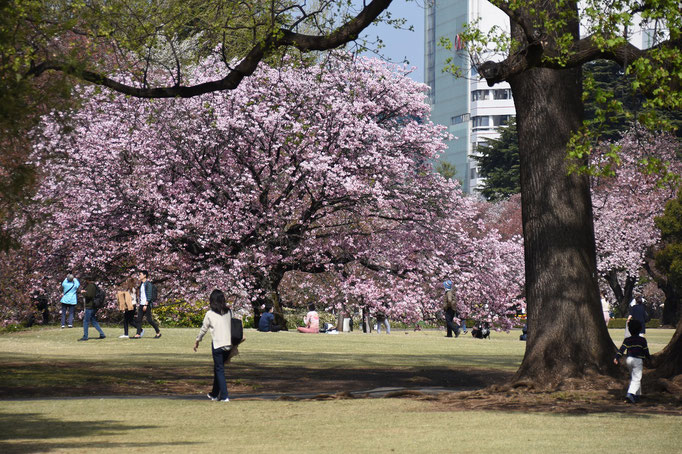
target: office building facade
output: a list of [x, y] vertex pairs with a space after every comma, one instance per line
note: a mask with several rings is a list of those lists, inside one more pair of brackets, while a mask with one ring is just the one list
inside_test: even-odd
[[[465, 30], [465, 24], [479, 20], [479, 27], [485, 31], [496, 25], [508, 31], [509, 23], [507, 16], [500, 10], [485, 0], [427, 0], [425, 11], [425, 45], [424, 82], [431, 87], [429, 99], [432, 109], [432, 121], [447, 126], [452, 138], [447, 142], [448, 147], [439, 160], [453, 164], [457, 172], [455, 178], [461, 181], [464, 191], [473, 192], [480, 182], [476, 161], [472, 157], [476, 151], [477, 145], [485, 143], [485, 139], [499, 137], [498, 129], [516, 114], [510, 88], [507, 82], [490, 87], [471, 66], [465, 44], [459, 37]], [[443, 70], [450, 60], [453, 65], [461, 69], [461, 78]], [[449, 38], [454, 48], [449, 50], [439, 44], [440, 38]]]

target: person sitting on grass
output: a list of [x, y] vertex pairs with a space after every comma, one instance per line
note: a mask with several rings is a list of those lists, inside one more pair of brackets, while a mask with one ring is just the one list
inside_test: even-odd
[[277, 332], [281, 330], [281, 327], [274, 322], [273, 306], [269, 305], [265, 305], [265, 312], [260, 318], [258, 326], [258, 331], [265, 332]]
[[628, 329], [632, 335], [624, 339], [623, 343], [614, 359], [614, 364], [618, 364], [620, 357], [626, 352], [626, 363], [631, 375], [631, 380], [627, 392], [625, 401], [633, 404], [637, 402], [641, 395], [641, 383], [644, 357], [650, 361], [650, 355], [646, 339], [639, 335], [642, 329], [642, 325], [640, 321], [632, 318], [628, 323]]
[[306, 315], [303, 320], [306, 326], [304, 327], [297, 327], [297, 330], [302, 333], [319, 333], [319, 314], [315, 311], [315, 307], [313, 303], [311, 303], [307, 306], [309, 311]]

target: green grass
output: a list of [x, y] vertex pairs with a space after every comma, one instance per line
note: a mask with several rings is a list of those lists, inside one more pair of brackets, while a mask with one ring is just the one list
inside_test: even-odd
[[[160, 398], [88, 398], [3, 400], [0, 406], [0, 453], [59, 452], [200, 452], [454, 452], [462, 449], [512, 453], [589, 453], [620, 452], [677, 453], [682, 442], [682, 417], [661, 415], [630, 415], [619, 413], [577, 415], [511, 412], [445, 411], [434, 402], [394, 399], [369, 399], [322, 401], [264, 401], [235, 399], [224, 405], [205, 400]], [[105, 327], [108, 339], [76, 342], [82, 330], [38, 329], [0, 335], [0, 386], [21, 396], [21, 388], [33, 385], [41, 395], [69, 395], [69, 390], [101, 380], [130, 391], [129, 395], [145, 395], [150, 386], [172, 384], [183, 380], [205, 391], [211, 378], [210, 337], [205, 339], [198, 354], [191, 351], [197, 329], [164, 329], [162, 339], [119, 340], [120, 327]], [[295, 333], [262, 333], [246, 330], [247, 339], [235, 364], [237, 371], [268, 365], [273, 371], [298, 368], [303, 379], [311, 369], [395, 370], [433, 368], [460, 370], [479, 368], [513, 371], [522, 360], [525, 343], [518, 341], [518, 333], [493, 333], [492, 340], [477, 340], [467, 336], [449, 340], [439, 331], [394, 331], [391, 335], [377, 334], [303, 335]], [[673, 330], [649, 330], [647, 337], [652, 353], [664, 348]], [[610, 330], [616, 346], [620, 345], [623, 330]]]
[[240, 453], [304, 452], [309, 453], [326, 452], [337, 453], [402, 452], [406, 453], [471, 451], [515, 453], [598, 453], [621, 452], [678, 453], [682, 437], [680, 430], [682, 417], [664, 416], [637, 416], [601, 414], [578, 416], [469, 411], [465, 412], [442, 412], [428, 402], [392, 399], [374, 399], [313, 402], [294, 402], [234, 401], [224, 404], [205, 401], [185, 401], [165, 399], [87, 400], [4, 402], [0, 415], [0, 452], [7, 453], [51, 452], [87, 453], [94, 452], [199, 453], [231, 452]]

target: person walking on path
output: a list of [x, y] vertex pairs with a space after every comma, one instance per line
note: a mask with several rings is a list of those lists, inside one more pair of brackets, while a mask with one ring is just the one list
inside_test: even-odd
[[97, 294], [97, 286], [90, 279], [86, 279], [86, 284], [84, 290], [84, 304], [85, 314], [83, 320], [83, 337], [77, 340], [82, 341], [87, 341], [89, 338], [88, 333], [90, 324], [99, 332], [99, 339], [103, 339], [107, 337], [96, 320], [96, 313], [98, 309], [95, 305], [95, 298]]
[[139, 272], [138, 276], [141, 283], [139, 290], [139, 302], [137, 318], [136, 322], [137, 332], [134, 338], [138, 339], [142, 337], [143, 332], [142, 328], [143, 318], [146, 318], [148, 323], [154, 328], [156, 334], [154, 338], [160, 338], [161, 334], [158, 323], [152, 318], [152, 307], [155, 297], [152, 284], [148, 279], [148, 272], [143, 270]]
[[[67, 321], [69, 329], [73, 327], [73, 321], [77, 299], [77, 293], [80, 286], [79, 280], [75, 278], [73, 274], [68, 274], [67, 276], [61, 285], [62, 290], [61, 307], [61, 329], [65, 328]], [[69, 312], [68, 321], [66, 316], [67, 311]]]
[[195, 341], [194, 350], [196, 352], [202, 339], [209, 330], [212, 338], [212, 353], [214, 365], [213, 389], [206, 396], [213, 401], [229, 402], [229, 398], [226, 381], [225, 372], [225, 364], [229, 362], [231, 358], [238, 354], [237, 346], [232, 346], [232, 336], [231, 325], [232, 313], [231, 309], [227, 306], [225, 297], [223, 292], [216, 289], [210, 294], [209, 301], [210, 310], [205, 314], [201, 328]]
[[124, 312], [124, 316], [123, 320], [124, 326], [124, 334], [118, 338], [129, 339], [129, 327], [131, 326], [136, 327], [135, 316], [135, 307], [134, 302], [137, 301], [136, 295], [136, 291], [138, 287], [138, 282], [132, 275], [129, 278], [125, 280], [121, 286], [121, 288], [117, 293], [117, 298], [119, 309]]
[[[650, 355], [646, 339], [638, 334], [634, 334], [624, 340], [614, 359], [614, 364], [618, 364], [619, 360], [623, 354], [626, 354], [626, 363], [631, 375], [631, 379], [626, 396], [626, 402], [633, 403], [637, 403], [641, 395], [641, 383], [644, 359], [650, 360]], [[631, 333], [640, 333], [642, 326], [639, 320], [633, 318], [628, 323], [629, 329]]]
[[[641, 296], [637, 296], [635, 299], [635, 304], [630, 307], [628, 318], [627, 320], [628, 322], [633, 319], [639, 321], [641, 325], [641, 333], [643, 336], [646, 332], [646, 324], [649, 320], [649, 316], [644, 307], [643, 300]], [[638, 334], [630, 330], [630, 334], [634, 336]]]
[[443, 310], [445, 314], [445, 318], [447, 327], [447, 332], [446, 337], [452, 337], [453, 332], [456, 338], [459, 336], [459, 327], [454, 321], [456, 302], [454, 291], [452, 288], [453, 284], [451, 280], [446, 280], [443, 285], [445, 290], [444, 299]]
[[297, 327], [297, 331], [303, 333], [319, 333], [319, 316], [317, 312], [313, 303], [308, 304], [308, 312], [304, 318], [303, 321], [306, 326], [304, 327]]

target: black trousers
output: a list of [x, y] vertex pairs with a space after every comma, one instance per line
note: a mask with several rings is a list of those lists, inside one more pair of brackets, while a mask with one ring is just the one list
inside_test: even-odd
[[136, 322], [137, 332], [138, 335], [142, 333], [142, 326], [143, 318], [146, 317], [147, 321], [154, 329], [157, 334], [160, 332], [158, 324], [153, 320], [152, 313], [152, 308], [149, 304], [146, 311], [142, 309], [146, 306], [138, 306], [138, 314]]
[[455, 311], [452, 309], [447, 309], [445, 312], [445, 316], [447, 328], [447, 337], [452, 337], [454, 331], [455, 337], [459, 336], [459, 332], [460, 328], [459, 325], [455, 324], [454, 321]]
[[127, 335], [129, 334], [129, 326], [133, 326], [133, 327], [137, 328], [137, 323], [135, 319], [136, 318], [135, 309], [127, 310], [127, 308], [124, 312], [124, 321], [123, 319], [124, 327], [124, 334]]

